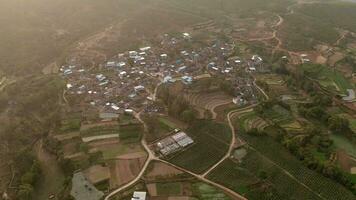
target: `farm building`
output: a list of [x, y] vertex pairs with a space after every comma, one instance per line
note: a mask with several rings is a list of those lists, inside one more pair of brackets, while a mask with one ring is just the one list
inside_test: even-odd
[[353, 101], [355, 98], [355, 91], [352, 89], [347, 89], [348, 94], [349, 95], [342, 98], [345, 102], [346, 101], [350, 102]]
[[104, 195], [104, 193], [96, 189], [85, 177], [82, 172], [78, 172], [73, 175], [72, 182], [72, 189], [70, 193], [74, 198], [76, 200], [97, 200], [101, 199]]
[[179, 132], [172, 136], [172, 137], [181, 147], [185, 147], [194, 142], [188, 135], [187, 137], [187, 134], [183, 132]]
[[133, 198], [130, 200], [145, 200], [146, 198], [146, 192], [141, 192], [135, 191], [133, 195]]

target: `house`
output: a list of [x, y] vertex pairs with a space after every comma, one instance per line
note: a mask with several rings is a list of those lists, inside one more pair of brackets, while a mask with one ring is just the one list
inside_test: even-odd
[[116, 63], [114, 61], [110, 61], [106, 63], [106, 66], [109, 67], [115, 67]]
[[166, 54], [161, 54], [160, 57], [161, 59], [165, 59], [169, 56]]
[[179, 71], [179, 73], [184, 71], [187, 67], [188, 66], [182, 66], [181, 68], [180, 66], [177, 70], [178, 73]]
[[164, 76], [163, 82], [166, 83], [170, 82], [174, 82], [172, 77], [170, 76], [166, 76], [165, 78]]
[[145, 47], [140, 48], [140, 51], [144, 52], [150, 50], [152, 48], [149, 46]]
[[124, 62], [118, 62], [116, 65], [116, 67], [120, 67], [120, 68], [125, 66], [127, 64]]
[[189, 33], [183, 33], [183, 38], [186, 39], [191, 39], [191, 37]]
[[144, 86], [140, 85], [139, 86], [135, 86], [134, 88], [135, 92], [143, 91], [145, 88]]
[[133, 193], [133, 198], [130, 199], [132, 200], [146, 200], [146, 192], [142, 192], [136, 191]]
[[98, 74], [100, 75], [96, 75], [96, 79], [101, 82], [102, 81], [106, 79], [106, 77], [102, 74]]
[[187, 85], [192, 83], [193, 82], [193, 78], [190, 76], [184, 76], [181, 78], [183, 83]]
[[129, 56], [130, 58], [134, 58], [138, 55], [137, 51], [129, 51]]

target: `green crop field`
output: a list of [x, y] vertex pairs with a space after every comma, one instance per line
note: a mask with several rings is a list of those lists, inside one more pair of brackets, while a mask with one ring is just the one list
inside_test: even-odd
[[280, 125], [284, 124], [288, 124], [294, 121], [294, 120], [291, 113], [286, 109], [278, 105], [274, 105], [272, 108], [264, 110], [263, 116], [269, 119], [270, 119], [276, 123], [280, 124]]
[[81, 126], [81, 119], [79, 118], [69, 118], [67, 119], [66, 119], [61, 122], [61, 126], [59, 132], [62, 133], [66, 133], [70, 132], [79, 131], [79, 130]]
[[192, 127], [188, 128], [187, 133], [191, 136], [195, 143], [169, 160], [171, 162], [177, 165], [188, 169], [196, 173], [201, 173], [207, 169], [219, 160], [225, 154], [228, 149], [231, 138], [231, 131], [226, 125], [209, 121], [200, 121], [196, 123]]
[[173, 196], [177, 195], [179, 196], [181, 194], [182, 186], [180, 182], [173, 182], [165, 183], [167, 182], [163, 182], [161, 183], [156, 183], [157, 195], [160, 196]]
[[353, 89], [354, 87], [340, 72], [336, 71], [334, 71], [330, 68], [326, 66], [321, 65], [309, 64], [305, 64], [301, 66], [305, 72], [307, 76], [318, 81], [320, 85], [326, 88], [334, 89], [336, 91], [343, 94], [347, 94], [346, 91], [348, 89]]
[[192, 188], [193, 196], [196, 198], [192, 198], [193, 200], [197, 199], [202, 200], [228, 200], [232, 199], [230, 198], [222, 192], [216, 188], [207, 184], [199, 182], [192, 184]]
[[330, 138], [334, 141], [334, 144], [336, 148], [340, 148], [345, 150], [348, 154], [353, 156], [356, 157], [356, 148], [354, 142], [350, 140], [344, 136], [343, 135], [331, 134]]
[[80, 132], [82, 136], [88, 137], [91, 136], [104, 135], [111, 134], [115, 134], [119, 133], [119, 126], [117, 125], [107, 125], [105, 126], [97, 126], [89, 128], [90, 129], [83, 130]]
[[160, 117], [158, 118], [160, 122], [169, 127], [169, 129], [172, 129], [177, 128], [177, 125], [168, 119], [163, 117]]
[[[227, 186], [235, 191], [240, 193], [249, 199], [310, 199], [308, 200], [317, 199], [321, 199], [289, 176], [268, 160], [264, 158], [256, 152], [250, 149], [248, 156], [243, 159], [242, 163], [238, 164], [230, 160], [227, 160], [210, 174], [209, 178], [222, 184]], [[272, 184], [272, 188], [270, 192], [263, 191], [259, 193], [256, 187], [257, 183], [262, 184]], [[257, 176], [262, 171], [266, 172], [268, 182], [261, 181]]]
[[[304, 184], [316, 193], [320, 194], [324, 199], [337, 199], [348, 200], [354, 199], [354, 195], [348, 190], [339, 184], [330, 179], [327, 178], [318, 173], [311, 170], [303, 166], [301, 162], [288, 152], [282, 145], [275, 141], [270, 137], [266, 136], [262, 138], [248, 135], [241, 130], [239, 135], [250, 144], [265, 159], [271, 163], [273, 162], [282, 168], [278, 170], [285, 170], [292, 176], [301, 184]], [[280, 183], [276, 182], [276, 188], [284, 186], [288, 186], [293, 183], [282, 183], [286, 178], [277, 176]], [[248, 159], [251, 157], [247, 154], [246, 159]], [[261, 165], [260, 163], [255, 165]], [[253, 169], [250, 166], [249, 169]], [[282, 184], [282, 186], [278, 185]]]

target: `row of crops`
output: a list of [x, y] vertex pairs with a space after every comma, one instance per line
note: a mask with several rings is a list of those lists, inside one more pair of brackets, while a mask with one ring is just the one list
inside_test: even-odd
[[187, 133], [194, 139], [194, 144], [187, 149], [181, 152], [169, 160], [171, 162], [177, 165], [192, 171], [196, 173], [201, 173], [217, 162], [223, 157], [228, 150], [231, 137], [231, 133], [229, 128], [225, 125], [208, 121], [203, 120], [194, 124], [192, 127], [188, 128]]
[[[263, 155], [267, 159], [279, 166], [284, 170], [285, 170], [300, 182], [305, 185], [325, 199], [342, 200], [355, 199], [352, 193], [341, 185], [337, 183], [332, 180], [327, 178], [320, 174], [307, 168], [297, 159], [285, 149], [282, 145], [275, 141], [270, 137], [266, 136], [262, 138], [263, 137], [257, 137], [251, 136], [240, 131], [239, 134], [254, 148]], [[286, 178], [280, 177], [281, 181]], [[279, 183], [283, 185], [283, 182]]]
[[[209, 175], [209, 179], [213, 180], [227, 186], [232, 189], [244, 195], [249, 199], [304, 199], [313, 200], [322, 199], [289, 176], [268, 160], [264, 158], [256, 152], [250, 149], [248, 156], [239, 164], [235, 163], [231, 160], [227, 160], [210, 174]], [[262, 171], [266, 173], [266, 180], [263, 180], [257, 177]], [[268, 190], [260, 191], [261, 187], [265, 188], [269, 186]]]

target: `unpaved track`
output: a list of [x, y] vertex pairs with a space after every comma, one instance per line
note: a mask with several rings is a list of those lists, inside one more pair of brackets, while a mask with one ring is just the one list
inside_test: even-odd
[[[141, 143], [145, 150], [148, 154], [148, 157], [143, 167], [137, 177], [128, 183], [113, 191], [108, 195], [105, 198], [105, 200], [108, 200], [115, 195], [120, 192], [130, 187], [140, 180], [147, 168], [150, 162], [154, 160], [162, 162], [167, 164], [173, 167], [189, 174], [195, 177], [199, 180], [219, 188], [225, 192], [233, 196], [237, 199], [246, 200], [246, 198], [237, 193], [230, 189], [224, 186], [214, 182], [204, 177], [214, 169], [227, 158], [229, 157], [233, 149], [236, 140], [235, 135], [235, 130], [230, 120], [230, 118], [235, 111], [230, 111], [227, 115], [232, 133], [232, 138], [229, 149], [223, 158], [213, 166], [210, 168], [202, 175], [194, 173], [188, 170], [175, 165], [167, 161], [161, 159], [155, 156], [151, 150], [149, 148], [146, 141], [145, 141], [144, 137], [142, 138]], [[143, 120], [142, 120], [140, 116], [142, 111], [138, 113], [135, 113], [135, 117], [144, 125], [144, 129], [147, 130], [147, 127]]]

